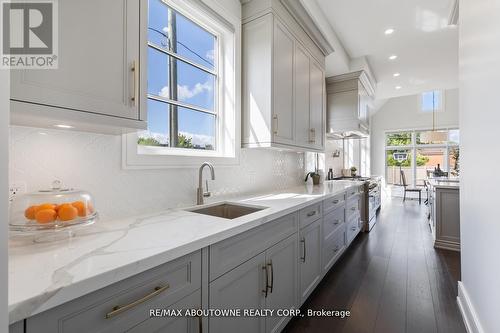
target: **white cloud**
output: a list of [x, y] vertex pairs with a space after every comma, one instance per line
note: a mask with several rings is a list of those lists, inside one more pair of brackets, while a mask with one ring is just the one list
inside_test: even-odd
[[214, 60], [215, 53], [213, 49], [208, 51], [207, 50], [205, 57], [206, 55], [206, 58], [212, 61]]
[[178, 85], [178, 96], [179, 100], [183, 101], [194, 97], [199, 94], [204, 92], [205, 91], [210, 91], [212, 90], [212, 86], [208, 80], [207, 82], [203, 83], [196, 83], [192, 89], [188, 87], [190, 86], [184, 85]]
[[[196, 83], [192, 89], [187, 85], [178, 85], [178, 89], [177, 91], [179, 100], [184, 101], [188, 100], [205, 91], [212, 91], [212, 84], [208, 81], [204, 83]], [[167, 85], [162, 88], [158, 94], [162, 97], [169, 98], [169, 86]]]

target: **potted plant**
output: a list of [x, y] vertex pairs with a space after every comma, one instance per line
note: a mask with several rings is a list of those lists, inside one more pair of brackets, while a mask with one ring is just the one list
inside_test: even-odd
[[351, 175], [352, 177], [356, 177], [356, 173], [357, 169], [355, 166], [353, 166], [349, 169], [351, 170]]
[[308, 172], [305, 179], [306, 182], [308, 179], [310, 175], [313, 181], [313, 185], [318, 185], [320, 182], [320, 177], [319, 173], [315, 172]]

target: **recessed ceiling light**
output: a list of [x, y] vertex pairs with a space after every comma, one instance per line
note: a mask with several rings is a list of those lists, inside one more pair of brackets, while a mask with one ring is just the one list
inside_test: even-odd
[[63, 124], [56, 124], [58, 125], [53, 125], [56, 127], [65, 129], [69, 129], [74, 128], [74, 126]]
[[399, 56], [395, 55], [391, 55], [390, 57], [389, 55], [389, 60], [394, 60]]
[[397, 72], [393, 74], [393, 77], [398, 77], [401, 75], [399, 74], [401, 73]]
[[402, 88], [401, 86], [395, 86], [395, 89], [398, 90]]
[[384, 33], [386, 35], [392, 35], [390, 34], [394, 33], [395, 30], [393, 28], [389, 28], [385, 30]]

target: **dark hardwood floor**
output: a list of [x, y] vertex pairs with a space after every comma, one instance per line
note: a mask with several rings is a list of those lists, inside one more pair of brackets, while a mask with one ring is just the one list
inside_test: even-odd
[[386, 203], [379, 214], [377, 223], [370, 233], [361, 233], [328, 274], [302, 307], [304, 313], [307, 309], [322, 310], [320, 309], [351, 310], [351, 316], [345, 319], [326, 317], [310, 317], [294, 318], [287, 326], [283, 332], [332, 332], [359, 333], [370, 332], [397, 333], [401, 332], [416, 333], [448, 332], [453, 333], [466, 332], [456, 301], [457, 289], [457, 282], [460, 278], [460, 254], [455, 252], [433, 249], [432, 237], [425, 215], [425, 205], [412, 200], [402, 203], [400, 199], [395, 198], [390, 202]]

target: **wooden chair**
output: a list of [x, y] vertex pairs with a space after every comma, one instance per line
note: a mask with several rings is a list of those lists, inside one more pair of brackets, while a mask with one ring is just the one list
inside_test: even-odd
[[406, 181], [406, 177], [404, 171], [402, 170], [400, 171], [401, 177], [402, 185], [404, 188], [404, 193], [403, 202], [405, 202], [406, 198], [406, 193], [409, 192], [418, 192], [419, 196], [419, 204], [421, 204], [421, 195], [422, 189], [420, 188], [408, 188], [408, 185]]

